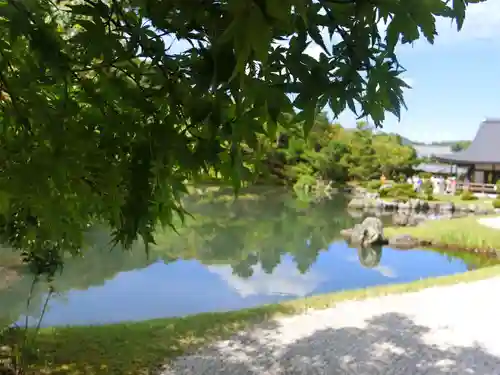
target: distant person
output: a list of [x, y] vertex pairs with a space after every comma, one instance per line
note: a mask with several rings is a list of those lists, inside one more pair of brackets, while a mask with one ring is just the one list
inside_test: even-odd
[[419, 175], [417, 178], [417, 190], [416, 188], [417, 193], [420, 193], [421, 191], [422, 186], [423, 182], [422, 178]]
[[452, 177], [451, 180], [451, 194], [454, 195], [456, 194], [457, 186], [457, 181], [455, 177]]
[[381, 186], [384, 186], [385, 185], [387, 180], [385, 175], [383, 173], [380, 178]]

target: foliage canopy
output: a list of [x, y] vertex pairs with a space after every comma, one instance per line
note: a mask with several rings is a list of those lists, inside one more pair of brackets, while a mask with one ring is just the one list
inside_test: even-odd
[[[440, 17], [455, 19], [459, 29], [464, 21], [466, 5], [480, 0], [221, 0], [217, 1], [161, 0], [0, 0], [0, 171], [1, 212], [0, 227], [3, 240], [24, 251], [35, 272], [53, 272], [62, 260], [62, 249], [78, 252], [82, 243], [82, 231], [94, 220], [108, 223], [115, 231], [115, 239], [128, 247], [139, 234], [149, 243], [156, 224], [170, 225], [174, 212], [184, 215], [178, 198], [185, 191], [184, 182], [213, 167], [237, 186], [248, 173], [241, 145], [247, 145], [256, 151], [257, 135], [273, 136], [282, 113], [300, 110], [299, 120], [307, 133], [319, 108], [329, 106], [336, 116], [348, 107], [362, 117], [370, 115], [376, 125], [381, 125], [387, 110], [399, 117], [406, 85], [400, 76], [403, 71], [394, 53], [398, 42], [410, 43], [423, 36], [432, 43], [436, 35], [435, 18]], [[313, 40], [325, 50], [317, 60], [307, 54], [306, 48]], [[182, 40], [190, 47], [181, 52], [168, 40]], [[379, 30], [382, 23], [388, 24], [385, 35]]]

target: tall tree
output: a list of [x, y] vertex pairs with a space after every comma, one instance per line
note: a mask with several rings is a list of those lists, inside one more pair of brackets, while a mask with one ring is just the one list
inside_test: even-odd
[[[370, 116], [376, 125], [382, 125], [387, 110], [399, 117], [403, 105], [403, 89], [408, 87], [400, 77], [403, 70], [394, 54], [397, 43], [412, 43], [422, 36], [432, 43], [436, 35], [436, 16], [454, 19], [459, 29], [463, 24], [467, 5], [478, 0], [398, 0], [208, 0], [202, 1], [164, 0], [0, 0], [0, 172], [0, 231], [3, 239], [24, 252], [34, 271], [52, 273], [62, 261], [64, 250], [81, 251], [82, 233], [92, 221], [104, 222], [113, 228], [116, 240], [129, 247], [139, 234], [149, 244], [157, 221], [169, 226], [173, 213], [184, 214], [179, 199], [186, 181], [207, 170], [214, 170], [237, 186], [246, 175], [252, 158], [242, 153], [242, 143], [253, 148], [260, 134], [273, 138], [279, 113], [299, 111], [305, 133], [312, 126], [317, 109], [328, 105], [336, 116], [349, 107], [361, 117]], [[307, 47], [313, 41], [324, 50], [317, 60], [307, 54]], [[170, 41], [181, 41], [187, 48], [181, 49]], [[385, 36], [379, 29], [385, 22], [387, 26]]]

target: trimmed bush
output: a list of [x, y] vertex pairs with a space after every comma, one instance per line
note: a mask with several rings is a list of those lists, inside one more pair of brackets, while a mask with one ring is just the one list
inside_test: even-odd
[[492, 204], [494, 208], [499, 209], [500, 209], [500, 198], [495, 198], [497, 199], [493, 200]]
[[430, 201], [434, 200], [433, 191], [433, 186], [431, 181], [429, 180], [425, 180], [422, 184], [422, 189], [421, 199], [423, 199], [429, 201]]
[[469, 190], [464, 190], [461, 195], [461, 200], [466, 201], [471, 201], [479, 199]]
[[376, 191], [380, 189], [381, 185], [381, 181], [379, 180], [371, 180], [366, 183], [366, 188], [369, 190]]
[[382, 189], [380, 193], [380, 197], [387, 197], [396, 199], [407, 200], [411, 198], [417, 198], [418, 194], [414, 190], [413, 185], [405, 183], [400, 184], [396, 184], [386, 189]]
[[379, 196], [382, 198], [387, 197], [389, 192], [390, 188], [381, 188], [379, 191]]

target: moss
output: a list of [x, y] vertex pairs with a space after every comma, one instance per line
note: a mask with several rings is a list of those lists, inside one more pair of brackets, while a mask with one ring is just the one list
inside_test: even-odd
[[309, 309], [320, 309], [329, 307], [346, 300], [356, 300], [398, 293], [413, 292], [429, 287], [479, 280], [500, 275], [500, 265], [460, 274], [422, 280], [410, 283], [380, 286], [359, 290], [320, 295], [286, 302], [233, 312], [202, 314], [180, 318], [160, 319], [135, 323], [128, 323], [98, 326], [66, 327], [42, 329], [36, 342], [38, 351], [37, 359], [33, 362], [29, 373], [72, 374], [146, 374], [157, 368], [170, 359], [217, 340], [224, 339], [241, 330], [247, 329], [253, 324], [282, 315], [296, 314]]

